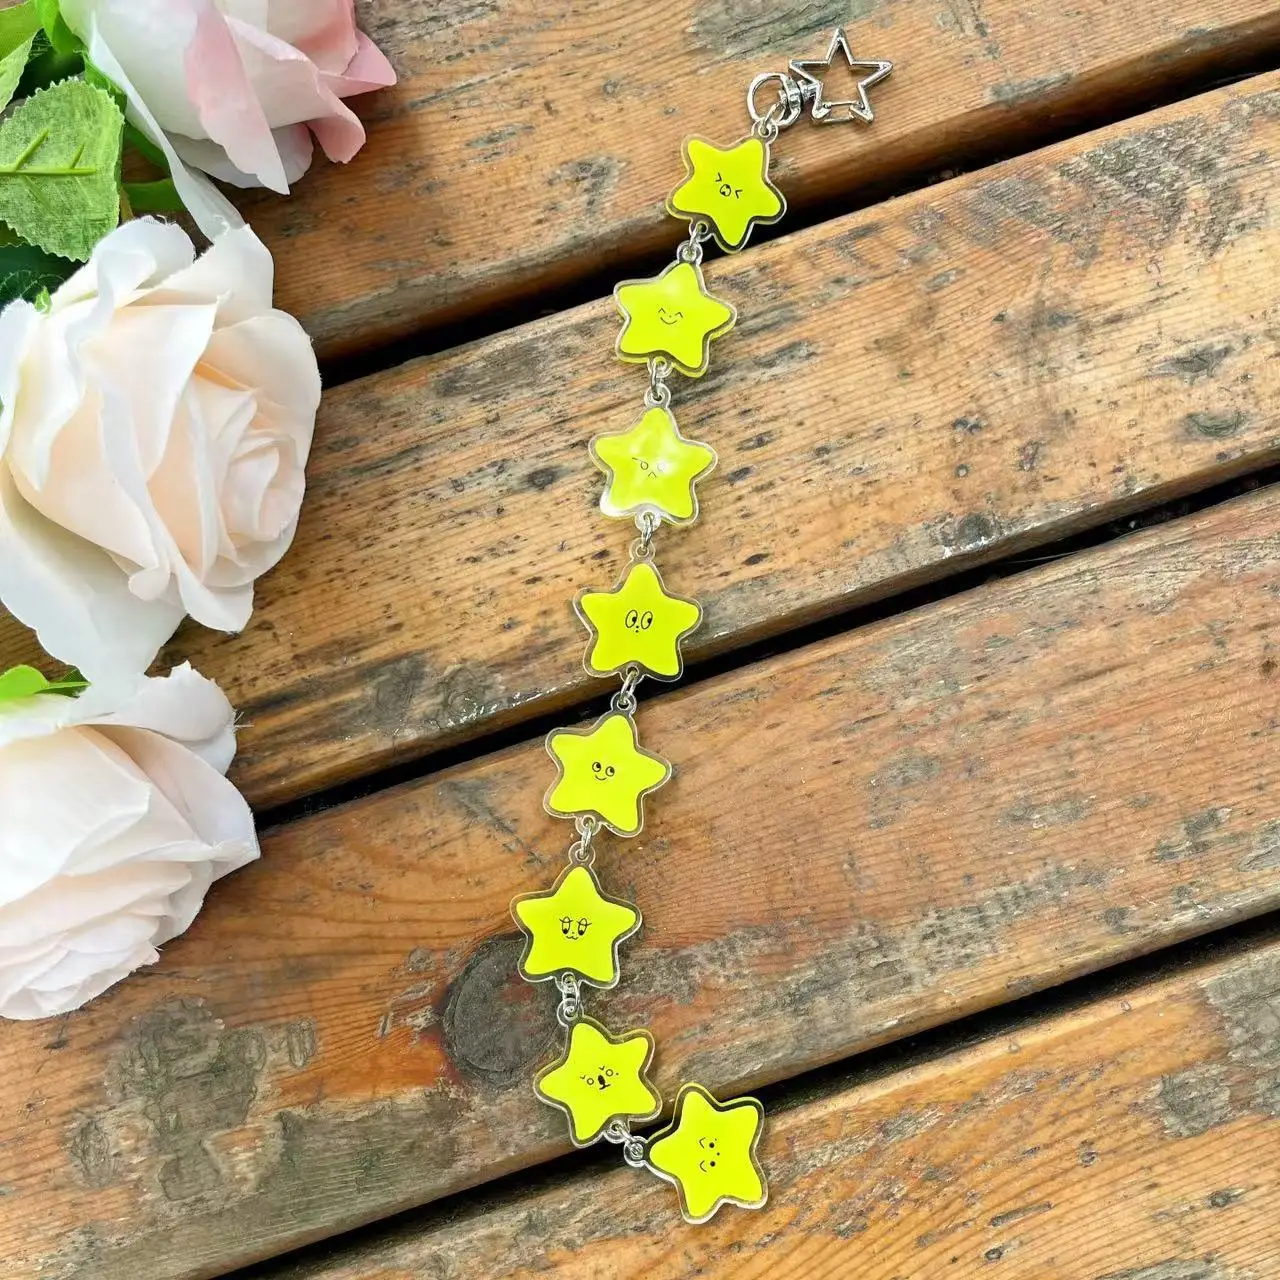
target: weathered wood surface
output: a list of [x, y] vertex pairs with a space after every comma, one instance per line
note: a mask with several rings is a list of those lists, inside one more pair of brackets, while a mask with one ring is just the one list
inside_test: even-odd
[[[624, 950], [624, 983], [592, 1007], [613, 1026], [649, 1025], [660, 1047], [656, 1078], [667, 1097], [681, 1078], [729, 1089], [781, 1078], [1280, 904], [1279, 623], [1280, 492], [1272, 489], [660, 698], [641, 709], [642, 738], [678, 762], [678, 778], [655, 798], [643, 838], [601, 848], [604, 883], [644, 905], [645, 931]], [[0, 1039], [0, 1138], [7, 1194], [0, 1201], [0, 1268], [5, 1275], [106, 1280], [207, 1276], [564, 1151], [562, 1118], [535, 1102], [528, 1081], [555, 1038], [549, 995], [518, 980], [509, 898], [552, 880], [569, 835], [537, 806], [551, 767], [535, 741], [273, 831], [260, 863], [217, 885], [205, 912], [154, 968], [55, 1025], [11, 1024]]]
[[1271, 1280], [1280, 1270], [1280, 1006], [1280, 944], [1273, 939], [1240, 954], [1119, 992], [1051, 1020], [1017, 1026], [964, 1052], [772, 1112], [761, 1153], [771, 1181], [771, 1202], [758, 1214], [724, 1210], [706, 1228], [672, 1226], [671, 1188], [623, 1168], [563, 1178], [536, 1190], [507, 1188], [462, 1213], [430, 1212], [381, 1238], [347, 1248], [335, 1241], [335, 1256], [263, 1267], [253, 1280], [522, 1280], [550, 1273], [571, 1280], [682, 1280], [690, 1276], [739, 1280], [957, 1280], [998, 1275], [1003, 1280]]
[[[673, 588], [701, 599], [707, 618], [690, 649], [695, 659], [850, 607], [1280, 458], [1280, 388], [1274, 280], [1280, 259], [1280, 76], [1267, 76], [768, 246], [707, 274], [742, 309], [742, 329], [719, 344], [708, 377], [678, 389], [676, 411], [685, 430], [719, 449], [722, 463], [706, 484], [703, 524], [663, 539], [659, 557]], [[643, 377], [613, 360], [614, 307], [601, 303], [341, 389], [328, 402], [297, 549], [261, 587], [261, 604], [242, 639], [193, 632], [175, 650], [225, 682], [247, 723], [237, 775], [256, 802], [281, 800], [600, 693], [580, 663], [586, 638], [568, 602], [580, 587], [612, 585], [627, 553], [628, 527], [598, 514], [599, 475], [586, 457], [586, 438], [637, 417]]]
[[403, 77], [398, 88], [355, 102], [369, 126], [369, 144], [349, 168], [318, 165], [288, 202], [269, 196], [246, 202], [246, 210], [281, 261], [279, 303], [299, 315], [327, 353], [347, 351], [492, 308], [655, 251], [674, 236], [661, 202], [679, 176], [679, 140], [692, 131], [730, 140], [745, 132], [744, 88], [759, 69], [784, 69], [789, 57], [821, 56], [831, 29], [845, 21], [863, 53], [897, 60], [899, 75], [876, 92], [880, 115], [874, 129], [793, 129], [779, 149], [781, 180], [795, 209], [993, 152], [1015, 150], [1051, 118], [1091, 118], [1195, 79], [1220, 75], [1280, 48], [1280, 6], [1255, 0], [1084, 0], [1071, 5], [1029, 4], [1021, 0], [825, 0], [801, 5], [755, 0], [666, 0], [637, 11], [608, 0], [398, 0], [362, 6], [363, 20]]

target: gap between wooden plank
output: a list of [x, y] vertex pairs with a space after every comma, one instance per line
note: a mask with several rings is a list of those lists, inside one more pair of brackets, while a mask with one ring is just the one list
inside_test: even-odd
[[328, 355], [386, 341], [411, 331], [443, 328], [522, 299], [522, 304], [618, 263], [644, 261], [672, 239], [661, 201], [679, 178], [679, 141], [691, 131], [729, 141], [745, 132], [744, 89], [755, 72], [823, 51], [831, 29], [845, 21], [857, 48], [896, 60], [898, 73], [877, 92], [878, 121], [872, 130], [795, 127], [779, 146], [779, 177], [796, 210], [818, 210], [828, 201], [866, 200], [945, 167], [962, 167], [1142, 109], [1219, 80], [1264, 69], [1280, 54], [1280, 12], [1259, 0], [1087, 0], [1071, 5], [1027, 5], [1020, 0], [872, 0], [853, 15], [844, 0], [802, 7], [733, 0], [662, 0], [646, 9], [643, 24], [609, 0], [579, 0], [557, 12], [534, 0], [426, 7], [402, 1], [363, 8], [365, 24], [398, 66], [400, 86], [357, 104], [369, 125], [369, 144], [349, 168], [318, 165], [293, 200], [248, 197], [245, 210], [279, 255], [279, 303], [299, 315]]
[[[1280, 702], [1275, 625], [1280, 494], [1267, 490], [649, 703], [640, 732], [681, 766], [639, 841], [600, 850], [603, 882], [644, 906], [646, 931], [624, 956], [625, 983], [592, 1006], [613, 1027], [649, 1025], [661, 1048], [656, 1079], [665, 1096], [688, 1077], [727, 1091], [779, 1079], [1279, 906], [1274, 871], [1280, 816]], [[505, 910], [512, 894], [551, 880], [567, 839], [564, 825], [536, 812], [549, 764], [537, 742], [276, 830], [261, 862], [216, 886], [206, 911], [155, 968], [51, 1029], [16, 1023], [0, 1042], [0, 1101], [13, 1190], [0, 1223], [0, 1252], [12, 1274], [206, 1277], [563, 1152], [563, 1126], [528, 1090], [529, 1077], [556, 1039], [548, 1002], [514, 975], [518, 947]]]
[[[622, 1169], [614, 1149], [583, 1151], [398, 1218], [242, 1271], [227, 1280], [415, 1280], [424, 1275], [515, 1280], [555, 1265], [556, 1274], [603, 1280], [677, 1280], [696, 1266], [699, 1276], [787, 1275], [803, 1256], [805, 1277], [969, 1276], [987, 1273], [993, 1263], [1018, 1280], [1215, 1280], [1241, 1276], [1230, 1267], [1280, 1257], [1280, 1237], [1263, 1227], [1280, 1208], [1275, 1166], [1249, 1156], [1280, 1136], [1268, 1093], [1280, 1080], [1280, 1044], [1273, 1012], [1280, 995], [1280, 922], [1274, 914], [1242, 928], [1185, 943], [759, 1092], [773, 1128], [761, 1152], [776, 1181], [763, 1219], [725, 1212], [705, 1231], [666, 1218], [661, 1192]], [[1000, 1057], [1007, 1063], [1003, 1089], [973, 1087]], [[1222, 1212], [1246, 1203], [1253, 1236], [1242, 1233], [1239, 1215]], [[1207, 999], [1208, 1009], [1188, 1028], [1187, 1005]], [[982, 1119], [1004, 1112], [999, 1139]], [[1124, 1193], [1109, 1199], [1095, 1185], [1100, 1179]], [[963, 1157], [950, 1170], [945, 1149]]]
[[[681, 426], [719, 448], [722, 466], [705, 484], [703, 523], [662, 540], [659, 558], [672, 589], [697, 595], [708, 612], [688, 651], [696, 662], [1268, 465], [1280, 458], [1280, 374], [1270, 279], [1280, 252], [1280, 76], [1266, 76], [772, 244], [709, 269], [712, 286], [743, 307], [742, 327], [720, 344], [713, 372], [676, 395]], [[283, 564], [261, 581], [251, 625], [237, 638], [187, 627], [166, 653], [220, 680], [245, 721], [234, 777], [257, 807], [274, 805], [591, 699], [602, 686], [582, 670], [584, 634], [569, 604], [578, 588], [610, 585], [621, 568], [630, 535], [596, 510], [600, 478], [585, 456], [586, 437], [633, 421], [643, 376], [612, 359], [617, 320], [605, 302], [338, 389], [323, 408], [298, 540]], [[35, 659], [31, 639], [8, 620], [0, 624], [0, 651], [8, 662]]]
[[[1280, 467], [1272, 467], [1189, 494], [1175, 501], [1138, 509], [1098, 527], [978, 566], [840, 613], [690, 664], [679, 681], [659, 686], [641, 684], [636, 694], [640, 704], [820, 642], [959, 596], [991, 583], [1129, 536], [1138, 531], [1198, 513], [1258, 490], [1280, 486]], [[256, 818], [260, 832], [450, 769], [484, 755], [503, 751], [549, 733], [573, 716], [586, 722], [604, 713], [612, 694], [602, 690], [597, 697], [545, 715], [535, 716], [467, 742], [324, 789], [298, 799], [258, 811]]]

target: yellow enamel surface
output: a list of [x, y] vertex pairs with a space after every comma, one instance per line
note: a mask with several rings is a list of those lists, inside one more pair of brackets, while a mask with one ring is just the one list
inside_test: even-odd
[[639, 929], [641, 916], [634, 907], [603, 895], [593, 873], [586, 866], [578, 865], [566, 870], [549, 893], [523, 895], [512, 904], [512, 914], [528, 940], [519, 968], [522, 977], [535, 981], [569, 971], [593, 985], [610, 988], [618, 981], [617, 952], [619, 943]]
[[708, 366], [710, 341], [731, 329], [737, 314], [733, 307], [707, 294], [701, 271], [695, 264], [681, 261], [671, 264], [658, 277], [621, 282], [615, 289], [615, 301], [624, 321], [616, 349], [622, 359], [640, 363], [652, 357], [665, 357], [688, 376], [700, 376]]
[[690, 522], [697, 516], [695, 482], [712, 468], [717, 458], [712, 448], [681, 436], [672, 412], [660, 406], [648, 409], [636, 424], [623, 431], [594, 436], [589, 447], [594, 461], [606, 473], [607, 483], [599, 505], [604, 514], [615, 517], [629, 517], [648, 511], [679, 525]]
[[768, 178], [769, 149], [760, 138], [748, 137], [723, 150], [702, 138], [692, 137], [685, 141], [682, 152], [688, 177], [667, 199], [668, 212], [689, 219], [704, 217], [712, 224], [717, 242], [728, 251], [736, 251], [745, 245], [753, 225], [777, 222], [785, 212], [785, 200]]
[[763, 1121], [763, 1109], [757, 1100], [743, 1097], [721, 1105], [700, 1085], [685, 1084], [677, 1098], [674, 1124], [655, 1137], [648, 1150], [648, 1160], [652, 1167], [678, 1187], [683, 1216], [695, 1223], [709, 1219], [722, 1204], [729, 1203], [752, 1209], [764, 1204], [766, 1196], [765, 1179], [754, 1154]]
[[680, 640], [697, 627], [703, 614], [696, 603], [667, 593], [655, 567], [646, 560], [632, 563], [618, 586], [609, 592], [584, 592], [577, 601], [578, 612], [592, 633], [586, 660], [587, 670], [596, 675], [610, 675], [633, 663], [640, 665], [645, 671], [662, 679], [677, 679], [682, 669]]
[[585, 1017], [572, 1025], [566, 1054], [538, 1077], [535, 1087], [539, 1096], [568, 1112], [572, 1139], [577, 1146], [594, 1141], [613, 1119], [648, 1120], [659, 1114], [661, 1099], [644, 1075], [653, 1051], [653, 1040], [647, 1031], [633, 1031], [614, 1039], [602, 1026]]
[[555, 730], [547, 737], [547, 749], [559, 766], [561, 774], [546, 796], [545, 806], [554, 816], [594, 815], [618, 835], [627, 836], [638, 834], [642, 827], [642, 796], [662, 785], [670, 775], [670, 766], [664, 759], [639, 748], [633, 722], [621, 712], [609, 712], [588, 731]]

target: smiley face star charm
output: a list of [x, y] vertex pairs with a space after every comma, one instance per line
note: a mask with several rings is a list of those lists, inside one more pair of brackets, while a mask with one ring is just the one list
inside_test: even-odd
[[778, 221], [786, 211], [785, 199], [768, 179], [769, 148], [761, 138], [750, 136], [724, 150], [697, 136], [685, 140], [683, 150], [687, 179], [668, 197], [667, 208], [671, 215], [689, 220], [700, 217], [710, 220], [716, 240], [725, 251], [735, 252], [744, 246], [754, 225], [766, 225]]
[[757, 1100], [743, 1097], [721, 1105], [699, 1084], [685, 1084], [677, 1097], [674, 1123], [654, 1137], [648, 1147], [647, 1160], [652, 1169], [677, 1187], [683, 1216], [693, 1225], [707, 1221], [725, 1203], [747, 1208], [760, 1208], [768, 1198], [765, 1180], [755, 1153], [763, 1121], [763, 1108]]
[[700, 377], [708, 368], [710, 341], [731, 329], [737, 315], [733, 307], [708, 295], [700, 268], [692, 262], [676, 261], [655, 278], [624, 281], [614, 289], [615, 302], [624, 321], [617, 343], [617, 354], [624, 360], [641, 364], [651, 358], [664, 357], [687, 376]]
[[618, 945], [638, 931], [642, 920], [637, 908], [603, 894], [593, 873], [586, 865], [576, 865], [563, 872], [550, 893], [531, 893], [515, 898], [510, 911], [527, 940], [518, 968], [521, 976], [530, 981], [543, 981], [569, 971], [590, 985], [606, 989], [618, 983]]
[[594, 816], [619, 836], [635, 836], [643, 826], [642, 797], [665, 783], [672, 773], [669, 762], [639, 747], [634, 724], [628, 715], [613, 710], [587, 730], [552, 730], [546, 741], [547, 750], [559, 767], [559, 777], [547, 794], [544, 805], [552, 815], [561, 817]]
[[645, 1076], [655, 1045], [648, 1031], [636, 1030], [615, 1038], [593, 1020], [583, 1017], [573, 1023], [565, 1055], [538, 1075], [534, 1088], [541, 1099], [564, 1110], [570, 1118], [570, 1138], [577, 1147], [591, 1144], [614, 1120], [645, 1121], [657, 1116], [661, 1108], [660, 1097]]
[[701, 623], [702, 611], [698, 603], [667, 593], [657, 570], [648, 560], [633, 561], [619, 584], [610, 592], [583, 592], [575, 602], [576, 611], [593, 636], [584, 662], [588, 673], [605, 677], [635, 664], [659, 680], [676, 680], [683, 670], [679, 643]]
[[717, 458], [710, 446], [683, 437], [669, 408], [655, 407], [648, 409], [636, 424], [624, 431], [601, 434], [590, 441], [591, 456], [608, 478], [600, 503], [602, 513], [624, 519], [649, 512], [676, 525], [690, 524], [697, 516], [696, 482], [710, 472]]

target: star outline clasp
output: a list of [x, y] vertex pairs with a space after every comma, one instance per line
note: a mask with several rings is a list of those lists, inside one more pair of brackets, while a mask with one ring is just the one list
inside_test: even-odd
[[[888, 77], [893, 69], [893, 62], [880, 59], [858, 59], [854, 57], [845, 28], [836, 28], [824, 59], [793, 59], [787, 65], [804, 101], [809, 102], [811, 118], [818, 122], [833, 123], [856, 118], [866, 124], [873, 124], [875, 116], [867, 91]], [[858, 76], [855, 82], [855, 97], [851, 99], [829, 99], [824, 97], [825, 77], [838, 53], [842, 53], [849, 69], [857, 72], [865, 69], [868, 74]], [[848, 114], [832, 114], [842, 109]]]

